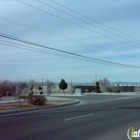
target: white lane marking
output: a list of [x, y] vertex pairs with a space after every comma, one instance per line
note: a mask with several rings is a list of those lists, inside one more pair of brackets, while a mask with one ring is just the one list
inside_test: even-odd
[[67, 121], [80, 118], [87, 117], [95, 114], [93, 113], [91, 114], [90, 114], [79, 116], [71, 118], [66, 119], [63, 121]]

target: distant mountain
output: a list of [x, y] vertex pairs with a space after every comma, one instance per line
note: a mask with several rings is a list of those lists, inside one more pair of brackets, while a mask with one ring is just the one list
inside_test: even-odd
[[118, 81], [120, 82], [111, 82], [111, 84], [140, 84], [140, 82], [122, 82]]

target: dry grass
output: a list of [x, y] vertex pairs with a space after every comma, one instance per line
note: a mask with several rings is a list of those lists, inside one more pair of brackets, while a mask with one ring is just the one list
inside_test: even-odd
[[[0, 104], [0, 112], [14, 110], [27, 108], [40, 107], [39, 105], [34, 105], [26, 103], [28, 102], [22, 103], [19, 102], [15, 103], [6, 103]], [[73, 100], [54, 100], [56, 101], [50, 100], [49, 102], [48, 100], [45, 106], [58, 105], [70, 103], [73, 103], [75, 101]]]

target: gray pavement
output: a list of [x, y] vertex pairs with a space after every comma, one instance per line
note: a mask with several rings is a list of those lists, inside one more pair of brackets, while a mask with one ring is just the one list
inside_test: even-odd
[[[140, 123], [139, 119], [140, 107], [139, 103], [140, 97], [136, 98], [132, 98], [125, 100], [121, 100], [110, 102], [104, 102], [95, 104], [91, 104], [76, 106], [72, 106], [60, 108], [47, 109], [39, 111], [26, 112], [20, 113], [15, 113], [11, 115], [7, 114], [7, 116], [1, 116], [0, 122], [1, 130], [1, 140], [11, 140], [11, 138], [15, 140], [33, 140], [31, 139], [37, 140], [41, 140], [39, 139], [46, 140], [66, 140], [64, 139], [71, 140], [119, 140], [128, 140], [127, 133], [129, 128], [133, 127], [136, 131], [140, 129]], [[89, 96], [85, 96], [84, 98], [92, 98]], [[76, 98], [83, 98], [83, 96]], [[102, 99], [102, 96], [98, 97]], [[116, 98], [113, 95], [112, 98]], [[104, 96], [106, 98], [108, 97]]]
[[[84, 94], [77, 93], [71, 94], [67, 93], [63, 94], [65, 93], [58, 93], [60, 94], [56, 93], [52, 94], [48, 95], [49, 94], [44, 94], [48, 101], [49, 100], [72, 100], [76, 97], [92, 95], [117, 95], [124, 96], [122, 95], [126, 96], [129, 96], [140, 95], [140, 92], [127, 92], [115, 93], [111, 93], [106, 92], [102, 93], [82, 93]], [[2, 103], [10, 103], [17, 102], [21, 102], [24, 100], [15, 100], [13, 96], [8, 96], [10, 97], [3, 96], [0, 101], [0, 105]], [[73, 97], [73, 99], [67, 98], [69, 97]]]

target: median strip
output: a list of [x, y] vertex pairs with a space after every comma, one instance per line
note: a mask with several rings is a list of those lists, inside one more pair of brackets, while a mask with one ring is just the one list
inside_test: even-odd
[[79, 116], [71, 118], [66, 119], [63, 121], [67, 121], [77, 119], [90, 116], [95, 114], [93, 113], [91, 114], [90, 114]]

